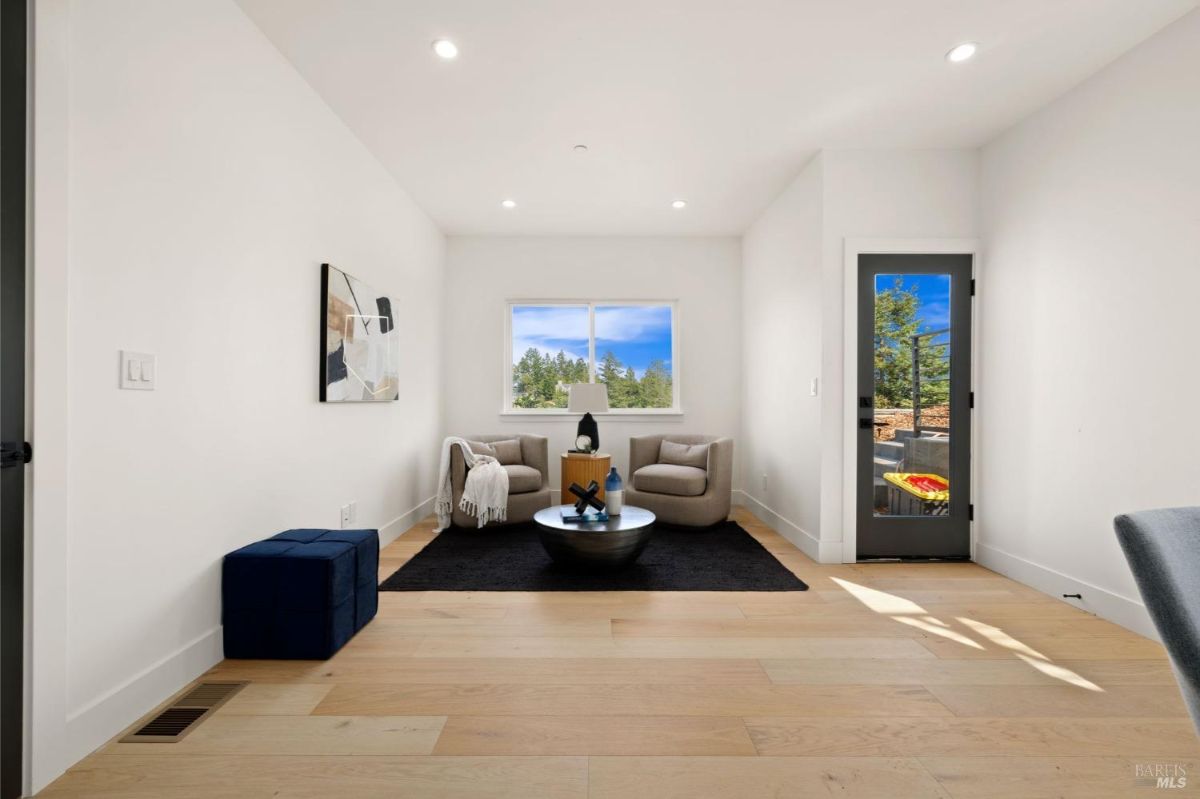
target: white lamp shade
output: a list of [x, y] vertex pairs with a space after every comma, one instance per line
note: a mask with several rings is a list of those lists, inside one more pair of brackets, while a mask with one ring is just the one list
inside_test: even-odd
[[605, 413], [609, 411], [607, 391], [607, 386], [602, 383], [569, 384], [569, 397], [568, 412], [575, 413]]

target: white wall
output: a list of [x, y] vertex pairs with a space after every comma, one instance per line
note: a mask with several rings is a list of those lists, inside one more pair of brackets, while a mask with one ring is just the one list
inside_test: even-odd
[[559, 454], [572, 446], [579, 415], [558, 414], [552, 417], [503, 416], [506, 299], [677, 299], [682, 416], [646, 416], [635, 418], [597, 415], [602, 450], [610, 453], [620, 473], [628, 480], [628, 439], [632, 436], [666, 431], [738, 436], [741, 389], [741, 311], [740, 244], [738, 238], [675, 237], [449, 237], [447, 246], [446, 309], [444, 324], [445, 432], [455, 434], [523, 432], [550, 436], [551, 488], [559, 486]]
[[1054, 594], [1080, 591], [1084, 606], [1147, 634], [1153, 634], [1111, 527], [1114, 514], [1143, 508], [1200, 504], [1196, 467], [1199, 440], [1189, 418], [1189, 405], [1200, 392], [1200, 374], [1195, 369], [1195, 302], [1200, 290], [1200, 14], [1194, 11], [982, 149], [982, 204], [987, 262], [978, 300], [982, 306], [981, 463], [977, 505], [980, 561]]
[[752, 225], [743, 238], [742, 312], [744, 328], [743, 351], [742, 433], [739, 440], [745, 501], [761, 517], [816, 558], [820, 533], [821, 453], [821, 399], [810, 395], [811, 381], [822, 374], [822, 297], [824, 189], [822, 156], [818, 155]]
[[[802, 398], [798, 403], [781, 404], [771, 397], [746, 397], [743, 431], [743, 483], [748, 503], [781, 532], [821, 561], [841, 560], [844, 531], [844, 451], [847, 411], [855, 400], [844, 393], [846, 304], [844, 255], [847, 239], [964, 239], [976, 235], [977, 153], [972, 150], [825, 150], [804, 169], [790, 187], [765, 210], [745, 236], [746, 385], [769, 379]], [[808, 401], [809, 379], [820, 376], [820, 399]], [[782, 460], [790, 453], [800, 460], [794, 467]], [[778, 480], [770, 479], [778, 464], [784, 465]], [[765, 492], [760, 474], [769, 473]]]
[[[38, 220], [42, 241], [65, 236], [68, 311], [66, 419], [54, 417], [58, 397], [35, 397], [35, 425], [68, 427], [66, 484], [43, 483], [37, 501], [66, 504], [66, 562], [34, 565], [37, 596], [57, 591], [65, 598], [65, 744], [34, 738], [35, 780], [41, 782], [97, 745], [220, 657], [220, 559], [230, 549], [293, 526], [339, 526], [338, 506], [357, 500], [360, 526], [383, 527], [385, 537], [403, 530], [433, 493], [440, 415], [438, 351], [444, 241], [440, 232], [230, 0], [86, 0], [59, 7], [68, 15], [38, 36], [64, 49], [69, 87], [66, 104], [39, 121], [66, 130], [66, 217]], [[317, 402], [319, 350], [319, 263], [329, 261], [400, 299], [396, 320], [404, 341], [403, 370], [412, 381], [397, 403], [324, 405]], [[153, 393], [117, 390], [117, 352], [123, 347], [158, 354], [158, 388]], [[52, 286], [57, 264], [37, 261], [35, 279]], [[53, 628], [52, 606], [34, 600], [39, 622]], [[47, 197], [62, 189], [42, 183]]]

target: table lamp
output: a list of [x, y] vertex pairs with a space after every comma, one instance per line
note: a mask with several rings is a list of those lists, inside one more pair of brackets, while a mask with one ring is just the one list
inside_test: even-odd
[[592, 413], [605, 413], [609, 411], [607, 388], [605, 383], [578, 383], [569, 385], [568, 413], [584, 413], [577, 427], [577, 449], [583, 449], [578, 445], [579, 437], [586, 435], [590, 440], [590, 450], [594, 452], [599, 449], [598, 428]]

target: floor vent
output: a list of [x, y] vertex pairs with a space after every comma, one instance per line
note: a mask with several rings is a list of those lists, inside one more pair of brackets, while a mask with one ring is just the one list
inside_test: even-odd
[[180, 740], [197, 727], [199, 723], [245, 686], [247, 682], [212, 682], [200, 684], [190, 689], [174, 700], [164, 709], [138, 724], [133, 732], [120, 739], [124, 743], [172, 743]]

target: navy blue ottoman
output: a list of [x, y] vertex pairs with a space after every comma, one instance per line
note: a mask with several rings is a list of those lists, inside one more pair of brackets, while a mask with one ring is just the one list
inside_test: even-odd
[[332, 530], [298, 529], [249, 545], [227, 555], [223, 561], [222, 612], [225, 657], [232, 658], [281, 659], [328, 659], [376, 615], [379, 546], [377, 530]]

